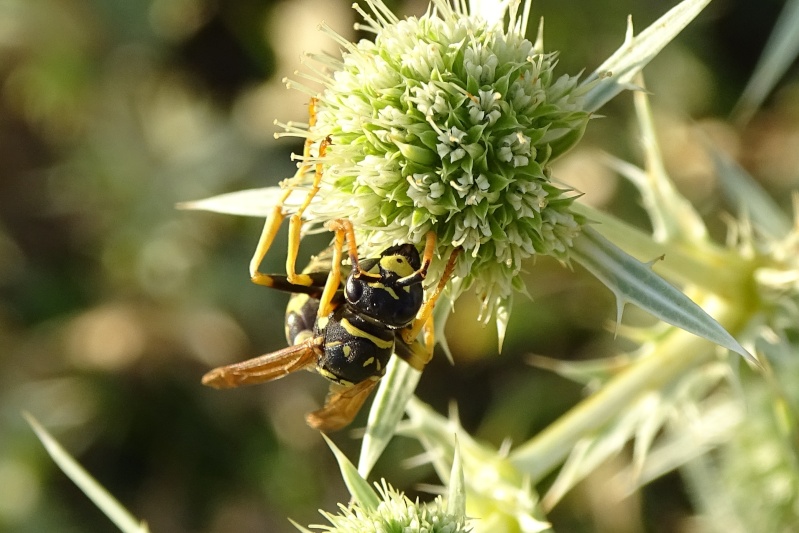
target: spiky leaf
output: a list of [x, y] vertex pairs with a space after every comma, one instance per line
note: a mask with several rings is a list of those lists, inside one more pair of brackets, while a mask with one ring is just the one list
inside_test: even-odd
[[591, 227], [584, 227], [581, 235], [574, 243], [572, 258], [587, 269], [613, 291], [617, 299], [617, 322], [620, 322], [624, 305], [629, 302], [647, 311], [662, 320], [740, 354], [754, 365], [759, 365], [756, 359], [737, 342], [716, 320], [711, 317], [698, 305], [672, 285], [659, 276], [647, 265], [630, 256], [605, 238]]

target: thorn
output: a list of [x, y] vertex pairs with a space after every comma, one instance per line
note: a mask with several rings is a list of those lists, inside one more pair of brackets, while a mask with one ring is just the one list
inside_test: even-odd
[[651, 268], [656, 262], [661, 261], [665, 259], [665, 254], [663, 254], [659, 256], [643, 264]]

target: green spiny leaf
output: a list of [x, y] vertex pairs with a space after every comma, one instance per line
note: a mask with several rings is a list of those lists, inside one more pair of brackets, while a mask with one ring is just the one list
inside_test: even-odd
[[[199, 200], [179, 203], [176, 207], [180, 209], [193, 210], [201, 210], [234, 215], [258, 217], [265, 217], [270, 214], [286, 190], [280, 187], [265, 187], [267, 188], [250, 189], [223, 194]], [[306, 190], [295, 188], [283, 204], [284, 208], [289, 212], [301, 204], [307, 194]]]
[[765, 232], [773, 238], [783, 238], [791, 231], [792, 223], [777, 204], [747, 172], [717, 148], [708, 142], [708, 148], [716, 169], [722, 191], [737, 208], [740, 215], [749, 217], [758, 229]]
[[448, 484], [447, 513], [458, 516], [464, 516], [466, 513], [466, 490], [461, 453], [457, 440], [457, 435], [455, 435], [455, 442], [453, 462]]
[[739, 122], [746, 122], [758, 108], [799, 54], [799, 6], [799, 0], [788, 0], [785, 5], [774, 28], [756, 68], [740, 98], [733, 115], [737, 117]]
[[759, 366], [757, 360], [747, 351], [714, 319], [684, 294], [652, 271], [650, 267], [632, 257], [606, 239], [591, 227], [585, 226], [579, 238], [575, 239], [571, 257], [583, 266], [613, 291], [617, 299], [617, 322], [620, 322], [624, 305], [629, 302], [634, 304], [664, 321], [738, 353], [754, 365]]
[[684, 0], [656, 21], [637, 36], [633, 35], [632, 21], [628, 22], [628, 31], [623, 45], [585, 80], [583, 84], [595, 83], [586, 94], [585, 110], [595, 111], [623, 90], [630, 88], [635, 75], [647, 64], [688, 24], [706, 7], [710, 0]]
[[364, 508], [370, 510], [376, 510], [380, 502], [379, 496], [364, 478], [360, 475], [355, 467], [344, 454], [335, 445], [326, 435], [322, 434], [326, 442], [335, 455], [343, 478], [352, 498]]
[[33, 416], [28, 413], [22, 413], [32, 428], [50, 456], [57, 465], [116, 526], [124, 533], [150, 533], [146, 523], [141, 522], [128, 512], [121, 503], [112, 496], [61, 446]]
[[[639, 190], [653, 225], [655, 241], [664, 242], [676, 240], [687, 242], [705, 241], [707, 236], [706, 228], [701, 217], [691, 204], [676, 188], [666, 171], [657, 137], [655, 133], [654, 121], [648, 95], [644, 90], [634, 93], [634, 101], [646, 163], [646, 171], [642, 180], [632, 180]], [[645, 88], [643, 76], [640, 72], [636, 77], [636, 83]]]
[[392, 357], [387, 367], [386, 375], [382, 378], [369, 414], [366, 431], [363, 439], [359, 461], [358, 470], [361, 476], [367, 477], [372, 468], [395, 433], [398, 424], [402, 417], [409, 399], [413, 394], [422, 374], [397, 357]]

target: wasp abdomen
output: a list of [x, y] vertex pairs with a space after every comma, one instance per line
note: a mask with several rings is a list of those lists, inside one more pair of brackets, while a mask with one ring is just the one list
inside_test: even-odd
[[285, 319], [285, 333], [287, 341], [289, 345], [296, 345], [308, 339], [314, 332], [320, 301], [305, 294], [294, 294], [290, 300], [286, 310]]

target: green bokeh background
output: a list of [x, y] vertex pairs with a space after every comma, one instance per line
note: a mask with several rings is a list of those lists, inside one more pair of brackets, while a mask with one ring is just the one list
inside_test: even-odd
[[[176, 203], [241, 189], [274, 185], [294, 172], [288, 153], [302, 149], [297, 141], [273, 139], [272, 119], [305, 121], [306, 97], [283, 87], [280, 79], [299, 68], [299, 52], [332, 44], [315, 28], [322, 19], [342, 34], [353, 36], [350, 0], [150, 0], [0, 0], [0, 532], [111, 532], [115, 529], [51, 462], [20, 414], [24, 409], [36, 416], [89, 471], [156, 533], [294, 531], [286, 517], [307, 524], [321, 521], [316, 509], [331, 510], [348, 499], [332, 455], [318, 434], [304, 426], [303, 415], [323, 402], [327, 382], [308, 373], [263, 386], [222, 392], [201, 387], [200, 378], [207, 369], [284, 347], [282, 319], [287, 296], [249, 283], [247, 267], [262, 221], [174, 209]], [[583, 396], [582, 388], [527, 364], [529, 353], [569, 359], [605, 356], [626, 346], [606, 330], [615, 308], [611, 294], [583, 272], [544, 259], [529, 265], [527, 278], [532, 300], [518, 297], [502, 353], [497, 355], [495, 328], [475, 328], [478, 302], [463, 297], [447, 327], [456, 366], [437, 356], [423, 376], [418, 395], [443, 413], [456, 401], [464, 427], [488, 443], [523, 442]], [[740, 160], [778, 196], [796, 183], [791, 158], [765, 157], [777, 132], [797, 133], [796, 87], [787, 82], [747, 130], [735, 133], [723, 120], [744, 86], [783, 3], [776, 1], [717, 0], [646, 70], [654, 104], [665, 126], [667, 164], [686, 194], [706, 213], [719, 207], [699, 163], [680, 148], [679, 125], [702, 120], [742, 147]], [[641, 30], [677, 2], [536, 0], [533, 17], [545, 16], [545, 48], [561, 51], [559, 73], [590, 72], [621, 44], [628, 12]], [[616, 471], [611, 463], [567, 498], [550, 516], [559, 531], [676, 532], [692, 510], [675, 474], [620, 503], [604, 500], [601, 482]], [[629, 95], [621, 95], [602, 110], [603, 118], [591, 122], [583, 144], [555, 168], [555, 175], [580, 187], [586, 198], [642, 226], [647, 223], [634, 192], [600, 164], [597, 149], [640, 162]], [[422, 452], [415, 443], [397, 438], [374, 472], [416, 497], [419, 483], [439, 483], [427, 467], [408, 467], [403, 461]], [[263, 270], [282, 270], [285, 230]], [[333, 439], [354, 459], [360, 442], [344, 430]], [[389, 2], [400, 13], [421, 14], [424, 2]], [[324, 237], [302, 241], [304, 257], [324, 247]]]

